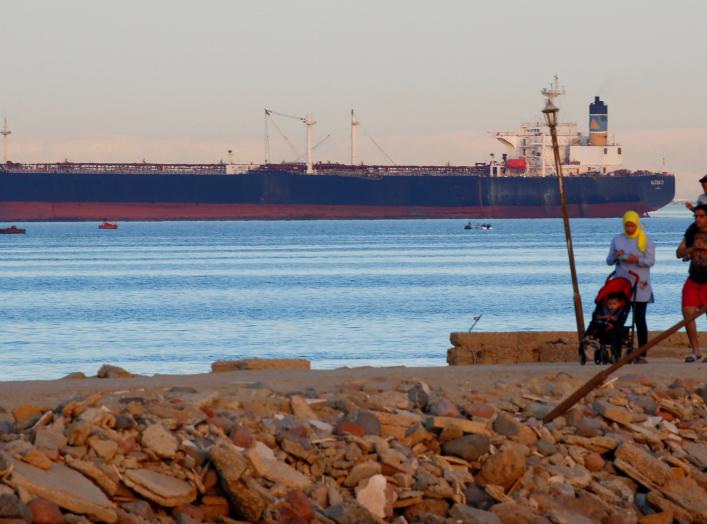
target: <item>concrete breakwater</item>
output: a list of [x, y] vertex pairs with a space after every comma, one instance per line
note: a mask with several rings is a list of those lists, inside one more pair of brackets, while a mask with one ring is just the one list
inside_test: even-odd
[[[447, 363], [452, 365], [496, 364], [542, 362], [571, 362], [577, 360], [578, 337], [575, 332], [544, 331], [540, 332], [454, 332], [449, 336], [453, 347], [447, 351]], [[679, 332], [666, 339], [663, 343], [649, 352], [650, 358], [680, 358], [687, 355], [689, 346], [686, 333]], [[700, 333], [700, 342], [702, 347], [707, 347], [707, 333]], [[649, 332], [649, 340], [658, 335], [660, 332]]]

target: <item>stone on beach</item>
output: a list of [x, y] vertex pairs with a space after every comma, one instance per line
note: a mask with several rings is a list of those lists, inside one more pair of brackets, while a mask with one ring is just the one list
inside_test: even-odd
[[239, 370], [309, 370], [311, 366], [310, 361], [303, 359], [244, 359], [240, 360], [224, 360], [216, 361], [211, 364], [211, 368], [212, 372], [225, 372]]
[[464, 436], [445, 442], [442, 447], [444, 453], [448, 455], [454, 455], [469, 460], [477, 460], [483, 455], [489, 452], [490, 446], [489, 439], [481, 435], [464, 435]]
[[632, 424], [633, 416], [629, 411], [624, 408], [612, 405], [605, 401], [598, 401], [594, 403], [594, 408], [597, 413], [607, 419], [625, 425]]
[[54, 453], [67, 444], [67, 439], [61, 431], [53, 431], [48, 429], [40, 428], [35, 433], [34, 444], [36, 448]]
[[151, 424], [143, 431], [141, 439], [144, 446], [153, 451], [159, 456], [165, 458], [174, 458], [178, 447], [178, 442], [175, 436], [164, 428], [161, 424]]
[[85, 373], [78, 371], [76, 372], [72, 372], [62, 377], [62, 379], [67, 380], [77, 380], [86, 379], [87, 377]]
[[128, 470], [124, 473], [123, 480], [127, 486], [133, 489], [147, 498], [165, 507], [172, 507], [193, 502], [196, 498], [196, 489], [192, 484], [176, 478], [153, 471], [145, 469], [136, 469], [132, 470]]
[[262, 451], [263, 447], [255, 446], [248, 449], [245, 453], [258, 474], [273, 482], [280, 483], [295, 489], [306, 489], [311, 485], [311, 480], [287, 464], [271, 457], [270, 455]]
[[450, 517], [459, 521], [470, 524], [501, 524], [501, 521], [498, 516], [493, 513], [457, 503], [450, 509], [449, 514]]
[[18, 519], [27, 522], [31, 522], [33, 517], [29, 508], [13, 493], [0, 494], [0, 519]]
[[97, 378], [132, 378], [138, 375], [131, 373], [124, 369], [120, 367], [107, 364], [103, 364], [97, 373]]
[[104, 493], [89, 480], [78, 472], [60, 464], [55, 464], [51, 470], [43, 470], [16, 460], [7, 454], [2, 452], [3, 458], [14, 467], [9, 482], [13, 485], [23, 489], [32, 494], [49, 500], [70, 511], [96, 518], [100, 521], [112, 523], [118, 521], [114, 506]]
[[298, 395], [293, 395], [290, 399], [291, 408], [293, 413], [295, 417], [301, 420], [311, 420], [318, 419], [317, 415], [304, 398]]
[[352, 488], [358, 485], [363, 480], [365, 480], [373, 476], [381, 473], [382, 467], [380, 463], [370, 461], [357, 464], [351, 469], [343, 483], [344, 486]]
[[30, 427], [37, 422], [46, 410], [46, 409], [30, 403], [24, 404], [12, 409], [12, 414], [14, 418], [15, 422], [14, 426], [16, 431], [22, 431]]
[[481, 469], [481, 477], [488, 483], [502, 486], [507, 490], [511, 488], [516, 481], [524, 474], [526, 467], [525, 453], [521, 447], [517, 445], [509, 445], [498, 453], [489, 457], [484, 463]]
[[118, 483], [104, 470], [104, 466], [74, 458], [69, 455], [65, 458], [67, 466], [80, 472], [90, 479], [104, 491], [107, 495], [112, 496], [116, 494], [118, 490]]

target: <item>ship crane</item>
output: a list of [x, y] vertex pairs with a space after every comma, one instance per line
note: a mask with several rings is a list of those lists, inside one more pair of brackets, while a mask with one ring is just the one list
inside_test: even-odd
[[361, 127], [365, 134], [384, 157], [393, 165], [395, 165], [394, 161], [382, 147], [371, 135], [366, 132], [352, 108], [351, 113], [351, 165], [355, 165], [357, 160], [357, 128]]
[[13, 132], [9, 130], [7, 122], [7, 118], [4, 118], [4, 124], [2, 130], [0, 134], [3, 138], [3, 162], [5, 165], [8, 161], [8, 136]]
[[[308, 114], [304, 117], [295, 116], [267, 109], [264, 109], [265, 115], [265, 139], [266, 143], [265, 147], [266, 155], [266, 164], [269, 156], [269, 136], [267, 128], [270, 115], [275, 115], [300, 121], [307, 126], [307, 136], [306, 143], [307, 147], [306, 152], [306, 174], [314, 174], [312, 162], [312, 128], [317, 122], [313, 120], [312, 115]], [[299, 157], [295, 147], [287, 138], [274, 121], [273, 123], [290, 147], [296, 154]]]

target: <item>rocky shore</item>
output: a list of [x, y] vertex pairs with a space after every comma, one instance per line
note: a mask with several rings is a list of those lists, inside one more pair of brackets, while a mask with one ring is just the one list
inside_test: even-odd
[[391, 368], [316, 372], [297, 361], [292, 371], [282, 362], [277, 370], [248, 371], [246, 366], [221, 363], [216, 367], [235, 371], [188, 377], [139, 377], [118, 368], [102, 368], [102, 377], [26, 384], [0, 384], [0, 523], [165, 523], [237, 522], [354, 524], [359, 523], [638, 523], [707, 522], [707, 365], [664, 364], [628, 367], [564, 415], [545, 425], [540, 420], [549, 410], [596, 371], [596, 367], [527, 365], [423, 369]]

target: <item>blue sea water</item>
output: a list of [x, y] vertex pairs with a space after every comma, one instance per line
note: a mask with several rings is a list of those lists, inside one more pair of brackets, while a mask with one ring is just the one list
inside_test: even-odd
[[[112, 363], [141, 374], [206, 372], [213, 360], [252, 357], [298, 357], [310, 359], [315, 368], [369, 365], [444, 365], [451, 331], [468, 330], [474, 315], [482, 315], [476, 331], [574, 330], [574, 315], [562, 220], [535, 220], [493, 220], [493, 231], [463, 230], [464, 220], [169, 222], [123, 222], [117, 231], [98, 230], [96, 223], [27, 223], [27, 235], [0, 235], [0, 362], [4, 379], [56, 378], [75, 370], [94, 374], [102, 363]], [[652, 273], [657, 302], [647, 309], [650, 329], [666, 328], [679, 319], [680, 291], [688, 266], [675, 258], [673, 252], [692, 216], [682, 207], [672, 204], [644, 222], [657, 247], [657, 263]], [[622, 230], [619, 219], [577, 219], [571, 221], [585, 315], [591, 315], [592, 299], [611, 269], [604, 262], [612, 236]]]

